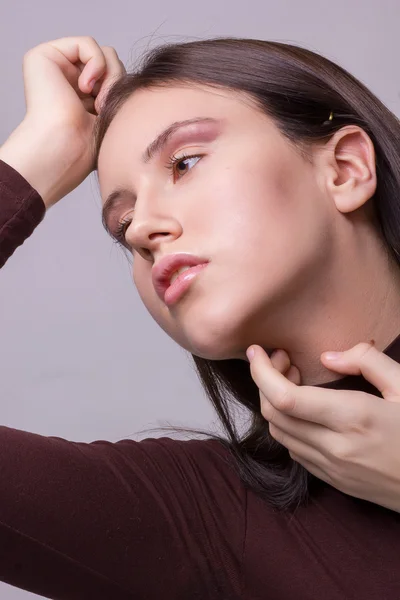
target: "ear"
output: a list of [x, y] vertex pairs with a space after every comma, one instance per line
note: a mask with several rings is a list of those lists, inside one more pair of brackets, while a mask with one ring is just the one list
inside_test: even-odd
[[334, 134], [328, 143], [326, 149], [330, 150], [327, 154], [328, 166], [326, 184], [338, 210], [343, 213], [349, 213], [363, 206], [375, 193], [377, 184], [374, 147], [370, 138], [364, 130], [357, 126], [350, 125], [342, 128]]

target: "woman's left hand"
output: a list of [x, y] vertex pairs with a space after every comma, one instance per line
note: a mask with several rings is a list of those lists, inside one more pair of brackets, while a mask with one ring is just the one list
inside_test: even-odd
[[[289, 357], [284, 350], [277, 350], [270, 359], [261, 346], [253, 345], [247, 351], [252, 377], [260, 391], [261, 413], [270, 424], [269, 428], [271, 436], [288, 449], [291, 457], [306, 468], [309, 472], [346, 494], [375, 503], [400, 513], [400, 365], [369, 343], [361, 343], [348, 350], [339, 354], [337, 360], [329, 360], [326, 353], [321, 354], [321, 362], [331, 370], [343, 374], [361, 375], [379, 390], [383, 398], [359, 391], [339, 390], [314, 386], [301, 386], [298, 370], [290, 365]], [[284, 376], [285, 372], [290, 373], [291, 377]], [[255, 354], [251, 358], [251, 348]]]

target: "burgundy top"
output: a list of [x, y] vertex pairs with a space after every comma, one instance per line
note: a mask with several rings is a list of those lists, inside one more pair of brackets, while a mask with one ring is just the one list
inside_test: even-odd
[[[102, 440], [86, 443], [39, 435], [3, 426], [0, 430], [0, 580], [48, 598], [90, 600], [201, 599], [318, 600], [398, 600], [400, 596], [400, 514], [369, 502], [351, 497], [324, 483], [307, 507], [301, 507], [292, 514], [276, 512], [253, 492], [246, 489], [231, 465], [230, 453], [216, 440], [177, 440], [165, 437], [135, 441], [128, 439], [113, 443]], [[10, 166], [0, 160], [0, 267], [31, 233], [44, 217], [45, 209], [42, 199], [23, 177]], [[348, 376], [324, 387], [366, 390], [381, 395], [361, 377]], [[385, 351], [400, 363], [400, 335]]]

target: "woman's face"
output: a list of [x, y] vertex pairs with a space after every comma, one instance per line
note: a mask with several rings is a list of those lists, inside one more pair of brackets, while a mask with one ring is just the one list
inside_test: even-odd
[[[117, 114], [106, 133], [99, 155], [98, 172], [103, 203], [116, 188], [127, 188], [107, 215], [107, 226], [114, 235], [120, 221], [131, 222], [125, 233], [125, 243], [133, 253], [133, 277], [140, 296], [153, 318], [175, 341], [195, 355], [210, 359], [244, 358], [246, 348], [253, 343], [273, 348], [275, 335], [285, 318], [293, 318], [295, 306], [306, 305], [315, 289], [315, 280], [323, 270], [331, 247], [332, 210], [314, 162], [305, 159], [279, 131], [270, 119], [254, 107], [249, 100], [235, 92], [204, 87], [176, 86], [135, 92]], [[174, 304], [168, 305], [156, 293], [152, 280], [152, 267], [163, 258], [176, 253], [189, 253], [209, 261]], [[172, 124], [193, 119], [199, 121], [178, 128], [152, 158], [144, 161], [142, 156], [151, 142]], [[172, 157], [180, 161], [171, 169], [168, 165]]]

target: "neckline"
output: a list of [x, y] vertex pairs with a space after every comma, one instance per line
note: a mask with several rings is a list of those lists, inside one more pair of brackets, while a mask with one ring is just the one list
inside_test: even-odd
[[[362, 389], [365, 387], [366, 381], [362, 375], [345, 375], [344, 377], [331, 381], [319, 384], [313, 384], [313, 387], [317, 387], [335, 389]], [[400, 363], [400, 333], [392, 341], [383, 351], [383, 353]], [[373, 388], [372, 384], [369, 385]]]

